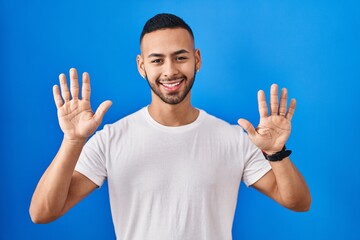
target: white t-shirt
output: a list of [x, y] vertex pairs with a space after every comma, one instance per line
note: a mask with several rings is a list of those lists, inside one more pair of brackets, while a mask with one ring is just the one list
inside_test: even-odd
[[240, 126], [233, 126], [200, 110], [199, 116], [193, 123], [178, 127], [169, 127], [161, 125], [151, 118], [146, 107], [110, 125], [107, 125], [90, 139], [85, 145], [75, 170], [82, 173], [100, 187], [106, 178], [108, 182], [112, 216], [117, 239], [122, 240], [226, 240], [232, 239], [232, 226], [237, 200], [239, 186], [242, 179], [247, 186], [253, 184], [272, 168], [264, 158], [260, 150], [252, 144]]

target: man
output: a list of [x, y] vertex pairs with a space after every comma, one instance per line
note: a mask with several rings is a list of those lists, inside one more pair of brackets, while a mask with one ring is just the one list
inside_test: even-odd
[[240, 126], [232, 126], [192, 106], [190, 96], [196, 73], [201, 67], [200, 51], [195, 49], [193, 33], [190, 28], [182, 19], [170, 14], [159, 14], [150, 19], [144, 26], [140, 40], [141, 53], [137, 57], [138, 72], [149, 82], [152, 98], [150, 105], [110, 125], [106, 126], [87, 141], [100, 124], [104, 115], [111, 105], [110, 101], [103, 102], [93, 114], [90, 104], [90, 81], [87, 72], [82, 75], [82, 99], [79, 98], [79, 87], [76, 69], [70, 69], [70, 91], [64, 74], [60, 75], [60, 87], [54, 86], [53, 93], [58, 112], [59, 123], [64, 135], [60, 149], [52, 162], [40, 180], [32, 198], [30, 209], [32, 220], [36, 223], [46, 223], [54, 220], [61, 216], [91, 192], [108, 180], [111, 208], [117, 239], [231, 239], [231, 232], [239, 185], [241, 180], [270, 197], [283, 206], [296, 211], [306, 211], [310, 208], [311, 198], [308, 188], [303, 178], [289, 158], [290, 152], [284, 147], [291, 130], [291, 122], [295, 109], [295, 100], [291, 100], [287, 109], [287, 89], [282, 89], [278, 103], [278, 85], [271, 86], [270, 109], [269, 113], [263, 90], [258, 93], [260, 123], [256, 130], [246, 119], [240, 119], [239, 124], [248, 132], [247, 136]]

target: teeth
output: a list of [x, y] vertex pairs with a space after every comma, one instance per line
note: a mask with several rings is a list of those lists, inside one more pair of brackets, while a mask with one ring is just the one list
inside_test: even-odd
[[163, 83], [164, 86], [170, 88], [174, 87], [180, 84], [180, 82], [176, 82], [178, 83], [168, 84]]

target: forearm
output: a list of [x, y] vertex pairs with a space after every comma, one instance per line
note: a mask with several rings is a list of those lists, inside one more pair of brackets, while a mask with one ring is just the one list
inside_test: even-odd
[[65, 205], [68, 194], [71, 181], [75, 166], [86, 140], [72, 141], [64, 139], [57, 154], [41, 178], [37, 186], [33, 195], [30, 207], [30, 216], [37, 222], [46, 222], [54, 220], [60, 216]]
[[289, 158], [286, 158], [281, 161], [275, 162], [270, 162], [275, 176], [276, 183], [279, 200], [282, 204], [284, 206], [295, 211], [305, 211], [309, 210], [311, 202], [311, 197], [309, 189], [303, 177]]

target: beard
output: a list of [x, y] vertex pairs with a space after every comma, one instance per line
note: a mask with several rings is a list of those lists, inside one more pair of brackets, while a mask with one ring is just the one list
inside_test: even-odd
[[182, 91], [178, 91], [166, 94], [162, 93], [160, 89], [160, 82], [164, 82], [173, 80], [170, 78], [161, 78], [163, 79], [158, 78], [154, 83], [151, 83], [148, 79], [146, 72], [145, 74], [145, 78], [147, 81], [152, 91], [164, 102], [168, 104], [175, 105], [180, 103], [184, 100], [191, 90], [195, 80], [196, 75], [196, 71], [194, 71], [194, 73], [193, 77], [189, 79], [184, 75], [183, 75], [179, 78], [183, 78], [182, 82], [187, 82], [186, 88]]

